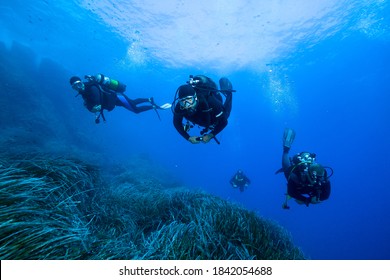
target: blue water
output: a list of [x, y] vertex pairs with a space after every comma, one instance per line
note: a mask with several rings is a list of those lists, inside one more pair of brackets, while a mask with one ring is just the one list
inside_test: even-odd
[[[28, 3], [19, 1], [0, 5], [0, 37], [2, 56], [11, 60], [15, 67], [7, 69], [16, 79], [1, 83], [2, 122], [3, 137], [22, 131], [31, 131], [23, 145], [43, 141], [42, 132], [46, 142], [40, 147], [72, 149], [87, 156], [93, 153], [105, 158], [107, 162], [125, 161], [134, 154], [142, 154], [159, 164], [191, 188], [198, 188], [240, 204], [262, 216], [273, 219], [290, 231], [294, 241], [311, 259], [390, 259], [390, 185], [389, 181], [390, 157], [389, 141], [390, 45], [390, 5], [385, 1], [316, 1], [310, 4], [305, 1], [280, 1], [276, 4], [260, 4], [256, 1], [238, 1], [230, 5], [223, 5], [218, 1], [208, 6], [177, 1], [149, 1], [64, 1]], [[107, 123], [95, 125], [93, 115], [83, 108], [81, 98], [76, 98], [68, 83], [69, 77], [75, 75], [94, 74], [101, 72], [127, 84], [127, 94], [132, 98], [154, 96], [157, 103], [171, 102], [178, 86], [186, 82], [190, 74], [205, 74], [217, 81], [222, 76], [228, 76], [236, 90], [229, 124], [219, 136], [221, 144], [193, 145], [186, 142], [173, 128], [171, 111], [160, 111], [161, 122], [153, 111], [137, 115], [120, 108], [106, 114]], [[291, 210], [283, 210], [285, 178], [274, 174], [281, 165], [281, 139], [285, 126], [294, 128], [297, 134], [291, 154], [306, 150], [316, 152], [318, 162], [334, 168], [331, 198], [319, 205], [301, 206], [290, 200]], [[240, 167], [253, 182], [243, 194], [229, 186], [229, 179]], [[26, 83], [22, 90], [12, 91], [10, 83]], [[38, 72], [37, 77], [29, 77], [26, 73]]]

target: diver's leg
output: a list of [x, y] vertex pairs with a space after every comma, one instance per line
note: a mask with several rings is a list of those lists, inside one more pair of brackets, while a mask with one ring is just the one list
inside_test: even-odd
[[150, 99], [148, 98], [138, 98], [134, 100], [133, 100], [129, 98], [125, 95], [118, 95], [118, 99], [120, 100], [121, 104], [117, 104], [117, 105], [122, 106], [131, 111], [137, 114], [139, 113], [153, 109], [154, 109], [154, 106], [153, 105], [141, 106], [137, 107], [138, 104], [146, 102], [150, 102]]
[[283, 147], [282, 160], [282, 167], [284, 174], [286, 178], [287, 179], [288, 179], [290, 172], [290, 168], [291, 164], [289, 156], [289, 150], [291, 149]]
[[116, 105], [119, 106], [125, 107], [128, 110], [133, 112], [135, 107], [131, 99], [127, 98], [123, 95], [117, 95], [117, 100]]
[[153, 98], [137, 98], [133, 100], [133, 103], [135, 106], [142, 103], [146, 103], [147, 102], [152, 104], [153, 105], [154, 103]]
[[286, 128], [284, 131], [283, 138], [283, 145], [282, 162], [282, 166], [286, 179], [290, 176], [291, 168], [290, 169], [291, 164], [289, 156], [289, 152], [292, 144], [295, 138], [295, 132], [294, 130], [290, 128]]

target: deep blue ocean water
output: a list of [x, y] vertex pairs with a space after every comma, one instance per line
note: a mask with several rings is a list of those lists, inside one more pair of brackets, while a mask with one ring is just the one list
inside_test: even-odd
[[[273, 219], [290, 231], [296, 244], [313, 259], [390, 259], [390, 185], [389, 181], [390, 157], [390, 96], [390, 31], [390, 7], [387, 1], [317, 1], [311, 4], [306, 1], [280, 1], [276, 4], [260, 4], [255, 1], [236, 1], [224, 6], [220, 0], [208, 6], [184, 1], [149, 1], [54, 1], [37, 1], [33, 3], [18, 1], [0, 5], [0, 38], [2, 57], [15, 66], [8, 69], [16, 79], [1, 82], [2, 106], [8, 106], [3, 99], [12, 104], [13, 111], [3, 115], [0, 127], [10, 135], [15, 132], [10, 127], [28, 130], [38, 138], [47, 131], [48, 151], [58, 145], [77, 147], [87, 155], [93, 151], [110, 162], [125, 161], [134, 154], [141, 154], [159, 164], [191, 188], [201, 189], [240, 204], [262, 216]], [[173, 128], [171, 111], [160, 111], [161, 122], [153, 111], [137, 115], [120, 108], [106, 114], [107, 123], [95, 125], [93, 114], [87, 112], [69, 86], [69, 76], [94, 74], [102, 72], [127, 84], [127, 94], [132, 98], [154, 96], [157, 103], [171, 102], [178, 86], [186, 82], [189, 75], [205, 74], [217, 81], [222, 76], [228, 76], [236, 90], [228, 127], [218, 136], [222, 144], [190, 145]], [[273, 174], [281, 167], [282, 137], [284, 127], [293, 127], [297, 133], [291, 154], [306, 150], [316, 152], [318, 162], [333, 168], [331, 198], [319, 205], [301, 206], [290, 200], [291, 209], [283, 211], [285, 177]], [[239, 167], [250, 177], [252, 183], [243, 194], [229, 185], [229, 179]], [[13, 92], [8, 83], [25, 83], [23, 91]], [[33, 107], [23, 101], [31, 99], [51, 106]], [[37, 126], [34, 118], [45, 121], [51, 132]], [[39, 73], [34, 80], [24, 74], [35, 71]]]

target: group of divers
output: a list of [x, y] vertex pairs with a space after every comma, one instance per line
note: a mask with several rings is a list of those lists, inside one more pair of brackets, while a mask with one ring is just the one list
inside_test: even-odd
[[[207, 143], [213, 139], [216, 143], [220, 144], [217, 136], [227, 125], [232, 106], [233, 87], [231, 82], [224, 76], [219, 81], [219, 89], [212, 79], [203, 75], [189, 76], [189, 80], [177, 89], [172, 103], [166, 103], [160, 106], [155, 103], [153, 97], [130, 99], [125, 93], [126, 85], [101, 73], [96, 75], [86, 75], [83, 80], [76, 76], [70, 78], [71, 87], [79, 93], [75, 96], [81, 95], [85, 107], [91, 112], [95, 114], [95, 124], [100, 123], [100, 118], [105, 122], [104, 110], [111, 111], [117, 106], [123, 107], [132, 112], [139, 113], [151, 110], [155, 110], [159, 118], [158, 110], [172, 109], [173, 115], [173, 123], [176, 130], [181, 136], [192, 144]], [[333, 174], [332, 168], [324, 166], [316, 162], [316, 154], [308, 152], [300, 152], [291, 158], [288, 153], [295, 138], [295, 131], [290, 128], [285, 128], [283, 136], [282, 168], [278, 170], [276, 174], [283, 172], [287, 182], [287, 189], [286, 198], [282, 207], [289, 210], [288, 201], [291, 197], [299, 204], [307, 205], [320, 203], [329, 198], [331, 189], [329, 179]], [[229, 181], [232, 186], [242, 192], [252, 183], [240, 168]], [[195, 125], [202, 129], [199, 135], [190, 136], [189, 132]]]

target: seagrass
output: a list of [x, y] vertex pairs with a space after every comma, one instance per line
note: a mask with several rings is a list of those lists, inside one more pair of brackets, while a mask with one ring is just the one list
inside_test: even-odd
[[195, 260], [282, 259], [304, 259], [305, 255], [293, 242], [289, 233], [274, 221], [262, 217], [237, 205], [202, 191], [194, 190], [159, 180], [143, 161], [132, 162], [133, 168], [120, 168], [119, 174], [111, 175], [109, 171], [102, 176], [102, 169], [74, 158], [55, 157], [41, 154], [24, 154], [22, 155], [2, 155], [0, 159], [0, 259], [118, 259]]

